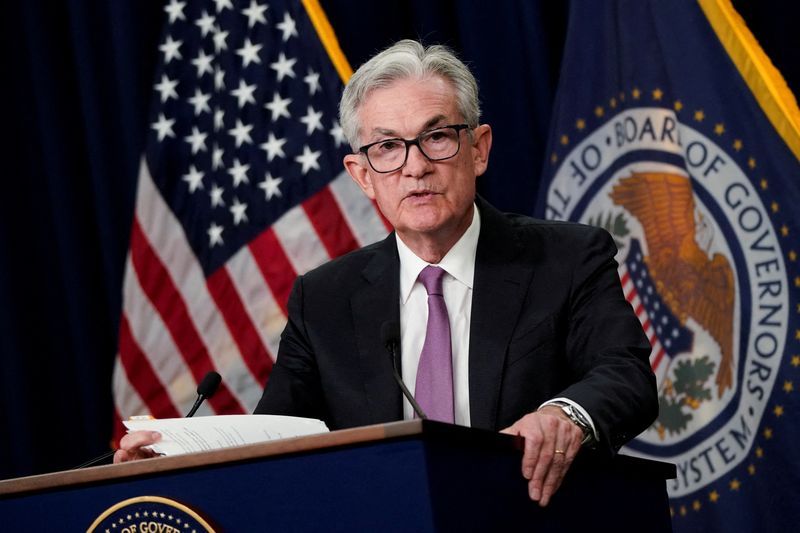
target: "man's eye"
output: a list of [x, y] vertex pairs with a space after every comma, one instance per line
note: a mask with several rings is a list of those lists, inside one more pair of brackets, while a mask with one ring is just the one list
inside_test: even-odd
[[395, 140], [388, 140], [376, 145], [380, 152], [388, 152], [400, 149], [402, 144]]

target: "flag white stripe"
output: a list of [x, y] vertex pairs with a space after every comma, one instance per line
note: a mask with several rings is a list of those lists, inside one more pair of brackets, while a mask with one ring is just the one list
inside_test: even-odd
[[131, 416], [142, 416], [151, 414], [150, 409], [146, 406], [136, 390], [131, 383], [121, 361], [119, 354], [117, 354], [116, 362], [113, 373], [113, 378], [112, 387], [115, 407], [123, 421]]
[[277, 357], [280, 335], [286, 323], [286, 317], [265, 281], [253, 256], [249, 247], [244, 246], [226, 264], [231, 279], [243, 305], [268, 351], [273, 360]]
[[278, 220], [272, 226], [277, 237], [296, 273], [302, 274], [326, 262], [330, 259], [325, 247], [305, 213], [304, 209], [298, 205], [289, 210]]
[[376, 242], [385, 238], [388, 232], [373, 203], [365, 195], [346, 172], [342, 172], [329, 186], [332, 193], [340, 209], [359, 245], [364, 246]]

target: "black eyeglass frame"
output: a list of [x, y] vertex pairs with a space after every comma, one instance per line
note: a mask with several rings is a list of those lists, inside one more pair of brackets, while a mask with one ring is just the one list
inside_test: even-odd
[[[467, 129], [473, 129], [470, 125], [462, 123], [463, 124], [457, 124], [440, 126], [422, 131], [414, 139], [392, 138], [382, 139], [378, 141], [361, 146], [356, 152], [363, 153], [372, 169], [378, 173], [389, 173], [394, 172], [402, 168], [407, 162], [410, 146], [416, 146], [419, 150], [421, 154], [431, 161], [443, 161], [454, 157], [460, 152], [460, 131]], [[458, 144], [455, 152], [450, 156], [439, 158], [433, 158], [426, 154], [420, 143], [422, 137], [435, 131], [448, 128], [456, 130]], [[367, 152], [371, 147], [388, 141], [395, 141], [404, 143], [405, 147], [405, 155], [402, 163], [396, 168], [389, 170], [379, 170], [375, 168], [371, 161]]]

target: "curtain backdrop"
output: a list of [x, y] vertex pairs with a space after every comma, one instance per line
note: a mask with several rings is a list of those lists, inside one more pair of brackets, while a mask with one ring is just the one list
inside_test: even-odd
[[[121, 302], [121, 289], [140, 155], [143, 149], [161, 28], [166, 16], [160, 2], [69, 0], [59, 2], [18, 0], [6, 3], [1, 28], [6, 132], [2, 146], [2, 207], [0, 213], [0, 336], [0, 479], [70, 468], [108, 449], [112, 418], [111, 381]], [[533, 212], [566, 26], [568, 3], [520, 0], [503, 2], [398, 0], [381, 2], [325, 0], [321, 3], [353, 67], [398, 38], [410, 37], [450, 45], [470, 64], [479, 80], [485, 121], [494, 127], [494, 145], [489, 172], [479, 179], [479, 192], [504, 211]], [[788, 22], [794, 19], [778, 7], [781, 2], [738, 2], [734, 3], [797, 95], [800, 60]]]

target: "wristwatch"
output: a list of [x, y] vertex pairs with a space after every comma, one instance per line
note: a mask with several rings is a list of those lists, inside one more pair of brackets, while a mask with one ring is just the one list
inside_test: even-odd
[[546, 405], [553, 405], [559, 407], [569, 419], [581, 429], [584, 435], [584, 437], [581, 443], [582, 446], [594, 442], [594, 434], [590, 423], [582, 413], [571, 404], [565, 402], [555, 401]]

